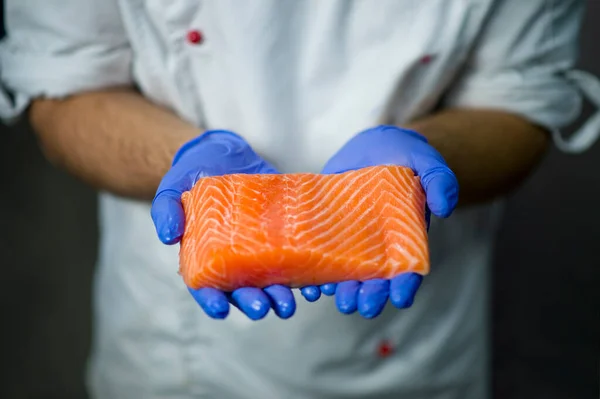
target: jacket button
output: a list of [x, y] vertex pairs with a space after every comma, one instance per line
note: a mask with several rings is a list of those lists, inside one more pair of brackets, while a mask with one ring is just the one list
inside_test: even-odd
[[421, 58], [420, 62], [425, 65], [431, 63], [432, 59], [433, 61], [433, 56], [431, 55], [426, 55]]
[[377, 351], [378, 351], [378, 355], [382, 358], [387, 357], [393, 353], [394, 349], [390, 342], [386, 341], [384, 341], [380, 343], [380, 344]]
[[194, 44], [199, 44], [203, 42], [204, 38], [202, 32], [198, 30], [192, 30], [187, 33], [187, 39], [189, 43]]

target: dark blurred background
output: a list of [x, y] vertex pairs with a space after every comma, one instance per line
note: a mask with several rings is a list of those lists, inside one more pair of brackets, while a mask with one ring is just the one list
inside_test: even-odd
[[[553, 150], [527, 183], [511, 197], [497, 245], [494, 274], [493, 319], [493, 376], [495, 399], [575, 399], [600, 398], [600, 146], [599, 142], [591, 151], [579, 156], [568, 156]], [[95, 193], [45, 161], [28, 126], [23, 123], [11, 128], [0, 125], [0, 211], [0, 264], [2, 268], [2, 286], [0, 290], [0, 350], [2, 366], [0, 377], [0, 398], [86, 398], [83, 378], [91, 331], [90, 294], [96, 251], [97, 229]], [[582, 38], [580, 67], [600, 77], [600, 0], [589, 0]], [[594, 110], [588, 106], [584, 117]]]

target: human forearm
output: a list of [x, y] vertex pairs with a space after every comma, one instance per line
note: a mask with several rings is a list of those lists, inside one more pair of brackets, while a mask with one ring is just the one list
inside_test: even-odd
[[544, 155], [549, 142], [549, 136], [545, 130], [532, 124], [520, 117], [500, 111], [484, 110], [454, 109], [443, 111], [410, 123], [407, 127], [419, 132], [428, 138], [430, 144], [442, 154], [457, 177], [460, 185], [459, 205], [463, 205], [482, 202], [507, 193], [523, 181]]
[[197, 128], [183, 121], [171, 112], [153, 104], [134, 91], [127, 89], [115, 89], [81, 94], [62, 100], [52, 100], [42, 99], [34, 101], [30, 110], [30, 120], [48, 160], [94, 187], [124, 196], [142, 199], [151, 199], [162, 177], [169, 168], [174, 154], [183, 143], [199, 133]]

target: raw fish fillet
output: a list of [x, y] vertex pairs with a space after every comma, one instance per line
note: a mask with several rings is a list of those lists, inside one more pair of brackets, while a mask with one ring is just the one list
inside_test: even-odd
[[180, 248], [180, 272], [187, 286], [195, 289], [209, 287], [230, 291], [245, 286], [262, 288], [274, 284], [282, 284], [293, 288], [350, 280], [362, 281], [374, 278], [391, 278], [403, 272], [411, 271], [425, 275], [429, 272], [429, 257], [425, 215], [425, 195], [419, 180], [409, 168], [390, 166], [377, 166], [331, 175], [302, 173], [292, 174], [239, 174], [201, 178], [192, 189], [183, 194], [182, 202], [186, 218], [186, 225]]

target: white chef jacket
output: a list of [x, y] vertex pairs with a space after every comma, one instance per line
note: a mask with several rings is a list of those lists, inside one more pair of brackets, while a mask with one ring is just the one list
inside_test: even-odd
[[[242, 135], [261, 154], [283, 172], [318, 172], [330, 156], [357, 132], [383, 121], [400, 124], [444, 106], [497, 108], [520, 115], [551, 130], [560, 149], [579, 151], [589, 147], [599, 129], [597, 115], [570, 141], [561, 138], [558, 130], [579, 116], [582, 98], [580, 88], [590, 91], [597, 80], [574, 70], [583, 3], [577, 0], [312, 0], [301, 1], [87, 0], [7, 0], [7, 37], [1, 46], [2, 116], [7, 120], [20, 114], [35, 96], [59, 97], [120, 84], [136, 85], [146, 97], [169, 108], [197, 127], [230, 129]], [[250, 321], [235, 308], [224, 322], [207, 318], [188, 293], [178, 273], [178, 246], [163, 246], [155, 235], [148, 203], [100, 193], [101, 242], [94, 292], [95, 329], [88, 379], [93, 398], [232, 398], [315, 399], [344, 398], [475, 399], [488, 398], [488, 275], [499, 204], [460, 209], [448, 220], [432, 220], [430, 239], [432, 268], [410, 309], [399, 311], [390, 306], [375, 320], [339, 314], [331, 297], [309, 304], [298, 295], [298, 310], [290, 320], [281, 320], [271, 313], [262, 321]]]

